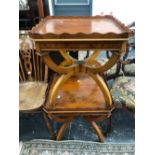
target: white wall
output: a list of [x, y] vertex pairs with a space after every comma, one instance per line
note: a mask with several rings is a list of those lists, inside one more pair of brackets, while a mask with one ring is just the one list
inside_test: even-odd
[[135, 21], [135, 5], [134, 0], [93, 0], [93, 16], [96, 15], [102, 15], [111, 14], [125, 24], [128, 24], [134, 21]]
[[51, 17], [53, 14], [53, 9], [52, 5], [53, 1], [52, 0], [48, 0], [49, 8], [49, 12]]

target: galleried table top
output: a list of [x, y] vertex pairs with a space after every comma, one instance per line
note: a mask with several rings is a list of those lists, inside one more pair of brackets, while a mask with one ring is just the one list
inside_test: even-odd
[[112, 16], [108, 15], [104, 16], [58, 16], [60, 17], [54, 16], [49, 16], [43, 19], [39, 24], [32, 28], [32, 29], [29, 34], [31, 38], [36, 39], [81, 39], [79, 38], [85, 39], [89, 39], [94, 38], [98, 39], [109, 38], [124, 39], [128, 38], [130, 34], [130, 30], [122, 23], [118, 20]]

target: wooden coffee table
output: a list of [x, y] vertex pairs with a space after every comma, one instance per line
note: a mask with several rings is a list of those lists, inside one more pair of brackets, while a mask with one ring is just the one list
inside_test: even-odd
[[[52, 135], [52, 127], [48, 119], [52, 119], [58, 122], [63, 122], [63, 124], [59, 130], [56, 139], [61, 140], [65, 130], [71, 121], [73, 121], [76, 117], [81, 116], [89, 122], [93, 127], [98, 135], [99, 141], [103, 141], [103, 135], [100, 129], [95, 122], [103, 120], [111, 116], [113, 108], [112, 98], [108, 88], [100, 73], [103, 73], [112, 67], [119, 59], [122, 53], [127, 51], [126, 50], [128, 38], [130, 34], [130, 30], [123, 24], [112, 16], [106, 16], [84, 17], [76, 16], [78, 17], [64, 17], [47, 17], [44, 19], [30, 31], [29, 35], [35, 42], [37, 52], [48, 66], [51, 69], [60, 74], [59, 76], [55, 76], [53, 81], [49, 86], [49, 88], [46, 101], [43, 108], [49, 129]], [[79, 61], [73, 58], [65, 51], [69, 50], [94, 50], [94, 53], [89, 57], [82, 61]], [[100, 50], [109, 50], [113, 51], [111, 57], [104, 65], [100, 65], [96, 60]], [[63, 57], [64, 57], [64, 61], [59, 65], [54, 62], [48, 54], [54, 50], [58, 50]]]

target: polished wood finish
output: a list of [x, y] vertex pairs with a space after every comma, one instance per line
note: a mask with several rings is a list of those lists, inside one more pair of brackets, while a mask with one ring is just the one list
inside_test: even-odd
[[[40, 55], [49, 68], [59, 73], [61, 75], [54, 78], [53, 82], [49, 85], [49, 89], [47, 94], [47, 98], [43, 108], [44, 112], [46, 113], [48, 118], [57, 121], [61, 121], [64, 123], [58, 132], [56, 140], [60, 140], [63, 136], [64, 132], [70, 121], [79, 116], [83, 116], [93, 127], [98, 135], [99, 141], [103, 141], [104, 137], [101, 131], [95, 122], [102, 121], [107, 118], [111, 117], [111, 112], [113, 111], [113, 107], [112, 98], [108, 88], [105, 81], [101, 78], [100, 74], [106, 71], [112, 67], [119, 59], [122, 53], [126, 51], [127, 41], [130, 34], [129, 29], [122, 24], [122, 23], [112, 16], [98, 16], [94, 17], [47, 17], [44, 19], [29, 32], [30, 37], [35, 41], [36, 48], [38, 55]], [[74, 59], [67, 54], [67, 50], [71, 50], [72, 49], [87, 49], [87, 50], [91, 49], [95, 50], [94, 54], [88, 58], [83, 61], [79, 61]], [[96, 61], [96, 57], [97, 57], [101, 49], [113, 51], [111, 58], [105, 64], [101, 65]], [[64, 61], [58, 66], [49, 56], [49, 51], [52, 52], [52, 50], [59, 50], [61, 55], [64, 57]]]
[[102, 133], [100, 129], [97, 124], [93, 121], [90, 122], [92, 126], [96, 132], [98, 136], [99, 142], [103, 142], [104, 138]]
[[57, 134], [57, 136], [56, 140], [59, 140], [57, 141], [61, 140], [63, 136], [65, 131], [69, 125], [70, 122], [65, 122], [60, 128]]
[[[86, 74], [79, 74], [74, 76], [73, 76], [65, 82], [63, 86], [58, 90], [57, 97], [55, 100], [55, 105], [52, 109], [48, 109], [48, 107], [51, 108], [51, 103], [48, 102], [48, 104], [46, 106], [48, 110], [61, 111], [72, 111], [73, 113], [77, 111], [77, 109], [81, 111], [98, 110], [102, 110], [106, 108], [105, 98], [104, 97], [99, 87], [93, 79]], [[58, 78], [57, 76], [55, 79], [54, 77], [53, 85], [54, 85]], [[89, 98], [87, 97], [88, 95], [89, 97]]]
[[49, 16], [45, 18], [35, 27], [34, 26], [31, 32], [30, 31], [30, 36], [33, 36], [33, 39], [57, 39], [55, 38], [62, 39], [82, 39], [84, 38], [89, 39], [87, 38], [92, 39], [96, 38], [97, 39], [106, 38], [110, 39], [110, 38], [114, 39], [118, 38], [122, 39], [128, 37], [129, 33], [130, 32], [128, 28], [123, 25], [122, 23], [112, 16], [107, 15], [105, 16], [93, 16], [95, 17], [86, 16], [68, 17], [61, 17], [63, 16], [57, 17], [53, 16]]

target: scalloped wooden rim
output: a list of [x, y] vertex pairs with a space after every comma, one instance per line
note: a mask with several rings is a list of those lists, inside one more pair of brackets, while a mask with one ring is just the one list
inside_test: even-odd
[[89, 34], [78, 33], [75, 35], [70, 34], [66, 33], [64, 33], [60, 35], [55, 34], [51, 33], [43, 34], [33, 34], [29, 33], [30, 37], [33, 39], [65, 39], [63, 40], [67, 39], [65, 40], [70, 39], [82, 39], [80, 40], [87, 39], [102, 39], [100, 40], [105, 39], [113, 39], [111, 38], [127, 39], [128, 37], [128, 33], [123, 33], [119, 34], [113, 33], [107, 33], [103, 35], [102, 35], [98, 33], [92, 33], [91, 35]]
[[[35, 39], [39, 38], [43, 38], [43, 39], [51, 37], [59, 38], [62, 39], [64, 37], [69, 38], [67, 37], [75, 38], [79, 37], [90, 38], [93, 36], [96, 36], [100, 38], [103, 38], [111, 36], [116, 37], [127, 37], [131, 34], [131, 30], [120, 21], [116, 18], [110, 15], [107, 15], [103, 16], [48, 16], [43, 19], [35, 26], [32, 29], [29, 33], [30, 36]], [[80, 32], [76, 33], [61, 33], [57, 34], [53, 33], [40, 34], [36, 32], [36, 29], [40, 28], [43, 24], [45, 22], [49, 19], [63, 19], [65, 18], [72, 19], [76, 18], [85, 19], [101, 19], [108, 18], [114, 20], [114, 21], [120, 28], [127, 32], [117, 33], [112, 32], [104, 33], [106, 34], [96, 32], [90, 33], [84, 33]]]

